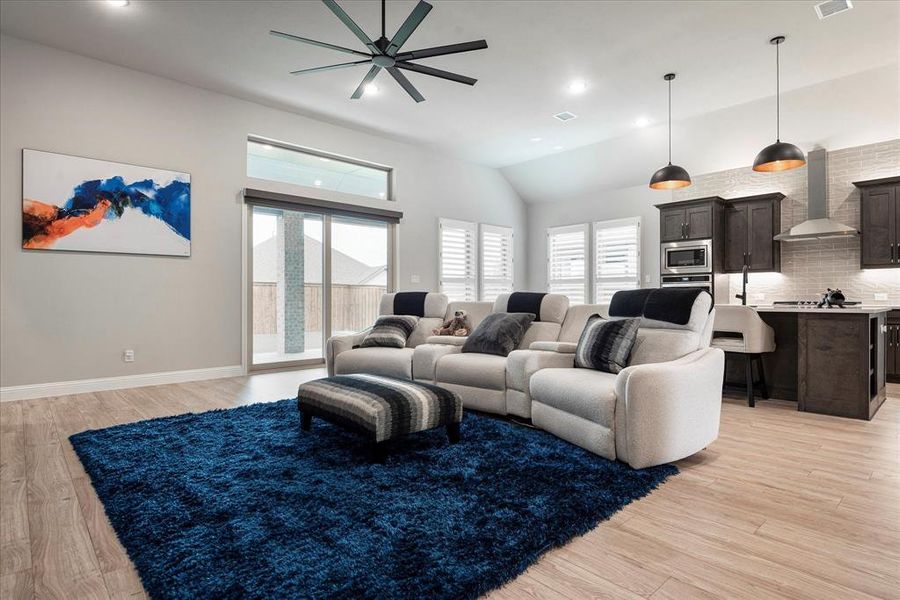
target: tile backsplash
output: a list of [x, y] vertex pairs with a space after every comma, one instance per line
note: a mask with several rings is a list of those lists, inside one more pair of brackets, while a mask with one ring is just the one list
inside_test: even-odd
[[[776, 300], [809, 299], [817, 298], [829, 287], [842, 289], [848, 300], [858, 300], [868, 304], [900, 305], [900, 269], [860, 269], [860, 238], [782, 242], [782, 273], [751, 274], [748, 283], [749, 304], [766, 304]], [[827, 152], [828, 216], [839, 222], [858, 228], [860, 224], [860, 193], [852, 182], [890, 176], [900, 175], [900, 139]], [[786, 195], [781, 204], [781, 232], [807, 219], [807, 167], [779, 173], [758, 173], [747, 167], [701, 175], [693, 178], [693, 186], [673, 192], [673, 201], [717, 195], [727, 199], [771, 192], [780, 192]], [[731, 297], [740, 292], [741, 275], [731, 275]]]

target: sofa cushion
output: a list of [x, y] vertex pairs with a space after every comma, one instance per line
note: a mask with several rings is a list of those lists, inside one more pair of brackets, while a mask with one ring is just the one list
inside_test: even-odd
[[441, 326], [443, 322], [442, 318], [432, 318], [427, 317], [419, 319], [413, 331], [408, 338], [406, 347], [413, 348], [421, 344], [425, 343], [427, 339], [433, 335], [433, 330]]
[[475, 330], [468, 337], [466, 342], [462, 348], [462, 353], [472, 353], [491, 354], [504, 357], [519, 346], [528, 327], [534, 319], [534, 315], [522, 313], [493, 313], [484, 319]]
[[590, 317], [579, 340], [575, 355], [575, 367], [598, 370], [614, 374], [619, 372], [629, 364], [629, 358], [635, 343], [640, 322], [640, 318], [626, 318], [612, 321], [603, 319], [599, 314]]
[[416, 316], [402, 315], [385, 315], [377, 318], [374, 325], [361, 342], [360, 346], [364, 348], [371, 347], [385, 347], [402, 348], [406, 347], [408, 339], [420, 319]]
[[493, 311], [493, 302], [487, 302], [455, 301], [449, 303], [446, 314], [444, 317], [444, 322], [450, 321], [458, 310], [463, 310], [466, 314], [466, 321], [470, 332], [475, 330], [483, 319]]
[[584, 304], [573, 306], [568, 310], [557, 341], [564, 342], [577, 343], [579, 340], [589, 317], [596, 313], [605, 318], [609, 316], [609, 304]]
[[437, 384], [446, 383], [497, 390], [505, 390], [507, 357], [488, 354], [471, 353], [448, 354], [439, 359], [435, 373], [435, 380]]
[[638, 330], [637, 339], [632, 350], [629, 365], [635, 365], [671, 361], [686, 355], [700, 348], [701, 333], [674, 329], [655, 329], [642, 327]]
[[614, 426], [616, 399], [615, 387], [617, 376], [609, 373], [585, 369], [551, 368], [540, 370], [532, 376], [530, 386], [531, 396], [534, 401], [612, 429]]
[[534, 322], [529, 326], [517, 347], [519, 349], [529, 349], [532, 343], [544, 341], [557, 341], [560, 332], [561, 326], [554, 322]]
[[369, 348], [358, 348], [342, 352], [335, 357], [335, 374], [369, 373], [408, 379], [412, 379], [412, 363], [414, 348], [397, 348], [371, 347]]

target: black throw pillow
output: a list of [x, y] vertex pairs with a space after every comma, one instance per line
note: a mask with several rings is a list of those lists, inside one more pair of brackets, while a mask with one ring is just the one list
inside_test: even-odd
[[585, 368], [597, 370], [614, 374], [618, 373], [627, 366], [630, 355], [636, 340], [641, 318], [627, 318], [612, 320], [605, 320], [599, 315], [593, 315], [588, 320], [577, 345], [575, 357], [575, 367], [580, 368]]
[[487, 316], [468, 337], [461, 350], [464, 353], [479, 353], [503, 356], [508, 356], [510, 352], [516, 349], [521, 342], [528, 328], [535, 318], [535, 314], [525, 313], [494, 313]]

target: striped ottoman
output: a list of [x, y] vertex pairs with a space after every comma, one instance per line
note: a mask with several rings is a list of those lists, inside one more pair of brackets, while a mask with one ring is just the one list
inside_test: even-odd
[[309, 430], [313, 416], [364, 435], [374, 442], [374, 456], [379, 461], [385, 458], [384, 442], [415, 432], [445, 426], [450, 443], [459, 441], [459, 424], [462, 419], [462, 404], [458, 394], [434, 385], [389, 377], [366, 374], [353, 374], [325, 378], [301, 384], [298, 390], [298, 407], [301, 414], [301, 429]]

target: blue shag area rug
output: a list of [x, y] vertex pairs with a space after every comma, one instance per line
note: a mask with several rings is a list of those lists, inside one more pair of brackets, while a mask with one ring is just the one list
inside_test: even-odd
[[588, 531], [632, 501], [647, 494], [678, 469], [670, 465], [636, 471], [623, 464], [603, 459], [549, 434], [469, 412], [461, 425], [462, 442], [449, 446], [444, 428], [420, 433], [395, 442], [386, 464], [371, 464], [367, 447], [359, 437], [316, 419], [310, 432], [300, 431], [296, 399], [152, 420], [75, 434], [70, 439], [151, 598], [378, 598], [382, 599], [475, 598], [516, 577], [546, 551]]

